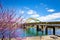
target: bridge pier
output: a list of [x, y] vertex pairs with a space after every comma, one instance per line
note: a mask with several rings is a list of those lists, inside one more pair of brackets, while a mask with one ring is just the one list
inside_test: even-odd
[[49, 33], [48, 32], [46, 28], [48, 26], [44, 25], [41, 25], [42, 33], [42, 35]]
[[[41, 31], [43, 36], [45, 33], [48, 34], [48, 32], [45, 25], [36, 25], [37, 31], [37, 35], [39, 31]], [[45, 32], [45, 30], [46, 30], [46, 31]]]
[[55, 35], [55, 27], [53, 27], [53, 35]]
[[48, 35], [48, 28], [52, 28], [53, 30], [53, 35], [55, 35], [55, 27], [49, 27], [49, 26], [45, 28], [45, 34]]
[[37, 33], [38, 36], [38, 32], [41, 31], [43, 36], [44, 31], [43, 28], [44, 27], [40, 25], [36, 25], [36, 29]]
[[42, 36], [44, 33], [44, 26], [42, 24], [41, 28], [42, 32]]
[[48, 28], [46, 26], [45, 31], [46, 36], [48, 33]]
[[[48, 35], [48, 28], [52, 28], [53, 30], [53, 35], [55, 35], [55, 26], [45, 25], [36, 24], [32, 24], [30, 25], [23, 25], [27, 28], [26, 29], [30, 28], [27, 26], [32, 26], [36, 28], [37, 34], [38, 36], [38, 32], [41, 30], [43, 36], [43, 32], [44, 34]], [[46, 33], [44, 33], [44, 32], [45, 32]]]
[[45, 34], [45, 30], [46, 26], [44, 25], [38, 25], [38, 28], [41, 30], [38, 30], [42, 32], [42, 36], [43, 35]]

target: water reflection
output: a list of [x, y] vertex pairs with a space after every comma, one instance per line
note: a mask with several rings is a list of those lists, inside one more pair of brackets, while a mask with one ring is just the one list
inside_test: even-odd
[[[4, 34], [3, 33], [4, 37], [9, 37], [9, 34], [11, 34], [10, 37], [21, 37], [34, 36], [41, 36], [42, 34], [41, 30], [40, 32], [39, 30], [38, 35], [37, 34], [36, 28], [32, 28], [34, 27], [30, 28], [29, 28], [26, 30], [19, 28], [16, 29], [14, 33], [10, 33], [9, 29], [8, 31], [7, 29]], [[56, 35], [60, 35], [60, 29], [56, 29], [55, 33], [56, 31]], [[48, 33], [51, 35], [52, 34], [52, 30], [50, 29], [48, 29]], [[0, 31], [0, 38], [2, 38], [2, 33]]]

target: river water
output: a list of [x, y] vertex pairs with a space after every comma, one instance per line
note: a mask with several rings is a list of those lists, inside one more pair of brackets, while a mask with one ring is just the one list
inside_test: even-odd
[[[40, 30], [38, 33], [38, 35], [37, 34], [36, 28], [29, 28], [28, 30], [24, 30], [19, 28], [17, 29], [16, 29], [14, 34], [10, 34], [13, 35], [10, 37], [15, 37], [13, 36], [17, 37], [26, 37], [33, 36], [42, 36], [42, 33]], [[52, 35], [53, 34], [53, 30], [52, 29], [48, 29], [48, 35]], [[11, 33], [7, 30], [4, 34], [5, 37], [9, 37], [9, 33]], [[55, 29], [56, 35], [60, 35], [60, 29], [56, 29], [56, 31]], [[2, 38], [2, 35], [0, 31], [0, 38]], [[44, 36], [45, 34], [46, 33], [43, 34]]]

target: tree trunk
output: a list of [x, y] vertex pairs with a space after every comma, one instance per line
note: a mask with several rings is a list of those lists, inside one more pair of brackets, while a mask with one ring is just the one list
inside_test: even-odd
[[4, 34], [2, 38], [1, 40], [4, 40]]

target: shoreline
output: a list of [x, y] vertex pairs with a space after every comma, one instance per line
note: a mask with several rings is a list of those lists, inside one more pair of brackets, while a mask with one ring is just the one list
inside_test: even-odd
[[[60, 37], [53, 35], [47, 35], [45, 36], [35, 36], [31, 37], [19, 38], [11, 38], [11, 40], [60, 40]], [[5, 39], [3, 40], [9, 40], [9, 38]], [[1, 40], [1, 39], [0, 38], [0, 40]]]

